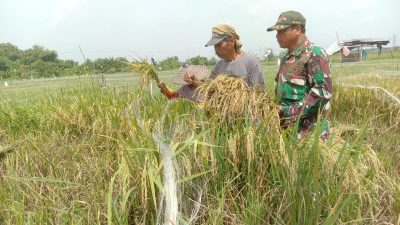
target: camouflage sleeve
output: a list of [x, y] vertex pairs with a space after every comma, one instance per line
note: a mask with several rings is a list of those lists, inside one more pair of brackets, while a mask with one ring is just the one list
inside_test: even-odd
[[307, 66], [308, 73], [307, 77], [307, 81], [311, 88], [304, 98], [304, 106], [301, 117], [316, 113], [320, 110], [328, 103], [332, 96], [332, 81], [329, 62], [329, 56], [325, 54], [324, 50], [320, 49], [320, 54], [313, 54]]
[[304, 98], [304, 102], [297, 102], [293, 104], [280, 106], [280, 116], [285, 119], [288, 123], [293, 123], [297, 120], [299, 115], [301, 114], [301, 117], [306, 117], [317, 112], [323, 108], [327, 104], [331, 98], [332, 94], [332, 82], [329, 64], [329, 60], [328, 56], [323, 54], [323, 52], [319, 55], [313, 55], [307, 65], [307, 82], [309, 89], [306, 94]]

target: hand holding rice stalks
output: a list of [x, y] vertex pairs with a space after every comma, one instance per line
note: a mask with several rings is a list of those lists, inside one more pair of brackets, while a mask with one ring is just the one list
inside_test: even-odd
[[267, 92], [257, 88], [249, 87], [247, 83], [244, 79], [238, 77], [223, 75], [223, 74], [218, 76], [213, 80], [211, 80], [198, 88], [198, 93], [202, 96], [204, 96], [205, 104], [204, 106], [207, 112], [213, 116], [217, 116], [226, 121], [232, 121], [243, 118], [247, 115], [254, 121], [256, 120], [260, 120], [273, 116], [272, 120], [279, 121], [277, 110], [270, 94]]
[[143, 59], [139, 59], [141, 60], [135, 60], [134, 62], [130, 63], [128, 63], [129, 66], [132, 70], [133, 71], [139, 74], [140, 78], [140, 85], [143, 87], [148, 87], [150, 83], [151, 80], [155, 80], [155, 81], [159, 86], [160, 82], [157, 72], [155, 70], [154, 66], [150, 64], [145, 60]]

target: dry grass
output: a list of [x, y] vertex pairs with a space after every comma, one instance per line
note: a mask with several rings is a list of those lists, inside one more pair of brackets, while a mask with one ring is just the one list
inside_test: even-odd
[[[357, 131], [357, 135], [353, 137], [353, 141], [351, 144], [343, 139], [348, 128], [339, 126], [334, 129], [334, 133], [331, 137], [330, 144], [322, 144], [318, 145], [318, 150], [314, 152], [313, 147], [316, 143], [306, 139], [301, 153], [295, 152], [292, 166], [299, 167], [298, 163], [302, 161], [297, 158], [297, 154], [316, 154], [317, 164], [320, 164], [320, 173], [324, 175], [324, 179], [319, 182], [335, 181], [339, 184], [341, 194], [340, 197], [353, 194], [360, 203], [359, 213], [364, 215], [365, 220], [372, 224], [382, 224], [386, 221], [394, 221], [399, 219], [397, 205], [399, 200], [398, 193], [400, 191], [397, 179], [390, 176], [385, 169], [377, 153], [372, 149], [370, 145], [361, 144], [361, 141], [364, 137], [366, 131], [362, 129]], [[327, 205], [328, 210], [334, 210], [335, 205]], [[370, 218], [366, 215], [370, 214]]]
[[[330, 143], [322, 144], [317, 134], [298, 142], [296, 132], [290, 133], [290, 129], [280, 131], [270, 94], [248, 88], [245, 82], [236, 78], [219, 77], [199, 90], [210, 90], [206, 110], [212, 102], [221, 101], [221, 108], [211, 108], [215, 114], [230, 120], [232, 115], [237, 116], [235, 126], [206, 117], [202, 109], [195, 104], [187, 101], [166, 101], [163, 96], [152, 96], [146, 91], [116, 89], [97, 86], [76, 88], [39, 101], [4, 104], [0, 112], [0, 141], [3, 148], [0, 152], [0, 224], [156, 224], [164, 208], [162, 197], [165, 193], [165, 184], [162, 174], [166, 162], [159, 151], [161, 146], [151, 134], [158, 131], [163, 137], [163, 142], [168, 143], [176, 166], [179, 219], [184, 224], [399, 224], [400, 198], [399, 182], [395, 167], [387, 164], [387, 158], [398, 158], [398, 112], [384, 102], [378, 102], [375, 94], [364, 91], [336, 89], [332, 116], [335, 129]], [[247, 123], [249, 112], [259, 115], [265, 112], [260, 123]], [[366, 145], [372, 140], [379, 140], [386, 145]], [[243, 92], [239, 94], [222, 86], [229, 85]], [[256, 106], [258, 111], [248, 110], [251, 103]], [[337, 121], [348, 125], [342, 128], [337, 125]], [[388, 151], [374, 151], [379, 146]], [[20, 141], [14, 149], [7, 148]], [[215, 83], [221, 79], [227, 83]], [[224, 99], [217, 93], [226, 94]]]

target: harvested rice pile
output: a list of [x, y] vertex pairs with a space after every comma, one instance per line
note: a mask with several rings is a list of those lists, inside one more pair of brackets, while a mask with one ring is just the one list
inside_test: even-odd
[[250, 87], [244, 79], [238, 77], [223, 75], [219, 75], [213, 80], [211, 80], [198, 88], [197, 92], [202, 96], [204, 96], [205, 106], [204, 104], [205, 109], [210, 115], [219, 117], [223, 120], [229, 120], [231, 121], [249, 116], [253, 120], [260, 120], [273, 116], [275, 121], [279, 121], [276, 104], [273, 101], [273, 97], [270, 93], [260, 89]]

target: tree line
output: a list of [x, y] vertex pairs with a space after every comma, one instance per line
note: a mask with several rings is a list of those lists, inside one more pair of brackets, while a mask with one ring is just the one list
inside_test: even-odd
[[[60, 59], [56, 51], [47, 49], [42, 46], [34, 45], [33, 47], [26, 50], [22, 50], [10, 43], [0, 43], [0, 79], [23, 79], [49, 77], [57, 77], [77, 75], [88, 74], [108, 73], [129, 72], [129, 66], [126, 64], [130, 61], [124, 57], [119, 57], [115, 58], [111, 57], [107, 58], [99, 58], [95, 60], [87, 59], [84, 63], [79, 63], [73, 60], [68, 60]], [[215, 57], [210, 58], [199, 56], [193, 57], [185, 61], [181, 61], [177, 56], [172, 56], [160, 61], [152, 60], [157, 70], [169, 70], [178, 69], [186, 64], [197, 65], [214, 65], [216, 61]]]

